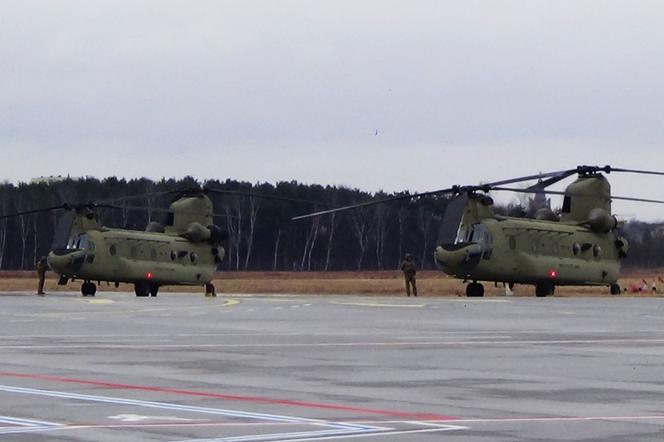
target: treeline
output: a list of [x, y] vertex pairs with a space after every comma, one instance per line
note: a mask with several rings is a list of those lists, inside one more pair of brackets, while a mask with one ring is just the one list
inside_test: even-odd
[[[227, 255], [219, 269], [225, 270], [374, 270], [397, 269], [405, 253], [412, 253], [419, 266], [426, 269], [434, 268], [432, 256], [447, 203], [445, 198], [430, 197], [396, 202], [298, 221], [291, 221], [291, 217], [320, 210], [394, 196], [407, 194], [368, 193], [360, 190], [334, 186], [306, 185], [294, 181], [288, 182], [253, 184], [234, 180], [198, 182], [193, 178], [165, 179], [156, 182], [145, 178], [128, 180], [113, 177], [100, 180], [95, 178], [67, 179], [52, 183], [0, 184], [0, 215], [56, 206], [66, 203], [73, 204], [111, 200], [127, 196], [144, 195], [144, 197], [122, 202], [123, 209], [97, 208], [102, 224], [111, 227], [143, 230], [150, 221], [163, 221], [164, 212], [175, 196], [164, 192], [198, 187], [202, 184], [212, 188], [253, 193], [291, 199], [278, 200], [232, 195], [209, 194], [215, 206], [215, 223], [230, 234], [225, 244]], [[46, 254], [50, 249], [57, 222], [63, 211], [51, 211], [31, 214], [0, 220], [0, 269], [32, 269], [36, 257]], [[641, 222], [628, 224], [625, 229], [630, 242], [629, 266], [664, 267], [664, 251], [657, 248], [664, 236], [662, 229]], [[518, 208], [497, 208], [503, 212], [519, 212]]]
[[[68, 179], [52, 183], [0, 184], [0, 215], [56, 206], [64, 203], [75, 204], [104, 201], [134, 195], [149, 196], [123, 202], [125, 209], [99, 208], [97, 213], [105, 226], [142, 230], [151, 221], [163, 222], [164, 213], [155, 209], [165, 209], [174, 200], [174, 194], [162, 195], [168, 191], [190, 189], [201, 185], [224, 190], [244, 192], [293, 199], [289, 201], [232, 195], [209, 194], [216, 211], [215, 223], [229, 233], [229, 238], [224, 245], [228, 254], [219, 268], [229, 270], [340, 270], [396, 269], [405, 253], [412, 253], [423, 268], [433, 268], [432, 253], [437, 237], [440, 221], [447, 203], [444, 198], [429, 198], [383, 205], [299, 221], [291, 221], [292, 217], [331, 207], [352, 204], [395, 195], [381, 193], [371, 194], [360, 190], [333, 186], [305, 185], [294, 181], [288, 182], [254, 184], [232, 180], [199, 182], [190, 177], [157, 181], [146, 179], [125, 180], [112, 177], [101, 180], [94, 178]], [[32, 269], [36, 257], [46, 254], [50, 249], [60, 210], [31, 214], [0, 220], [0, 269]]]

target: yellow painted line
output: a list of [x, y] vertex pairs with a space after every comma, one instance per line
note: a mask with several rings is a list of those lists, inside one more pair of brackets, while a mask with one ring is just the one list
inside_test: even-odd
[[480, 299], [466, 298], [462, 298], [460, 299], [442, 299], [445, 301], [461, 302], [468, 303], [468, 302], [473, 303], [508, 303], [512, 302], [511, 300], [493, 299]]
[[228, 299], [224, 301], [219, 307], [228, 307], [239, 304], [240, 302], [239, 300], [233, 299]]
[[425, 307], [425, 304], [390, 304], [374, 303], [352, 302], [344, 302], [330, 301], [331, 304], [341, 305], [358, 306], [376, 307], [393, 308], [420, 308]]
[[111, 304], [115, 303], [115, 301], [108, 299], [90, 299], [88, 300], [83, 300], [93, 304]]

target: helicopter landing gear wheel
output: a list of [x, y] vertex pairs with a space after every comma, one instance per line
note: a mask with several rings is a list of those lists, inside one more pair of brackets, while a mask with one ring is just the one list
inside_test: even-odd
[[159, 286], [156, 284], [150, 284], [149, 287], [149, 292], [150, 296], [155, 297], [157, 296], [159, 290]]
[[536, 287], [536, 296], [539, 297], [544, 297], [549, 296], [554, 294], [555, 290], [555, 285], [551, 282], [546, 281], [548, 282], [542, 282], [537, 284]]
[[81, 290], [82, 296], [95, 296], [96, 292], [96, 285], [89, 281], [85, 281], [81, 286]]
[[621, 288], [619, 284], [615, 283], [610, 285], [610, 293], [613, 295], [619, 295], [621, 292]]
[[145, 282], [138, 282], [134, 284], [135, 288], [135, 293], [137, 297], [144, 297], [149, 296], [150, 292], [150, 286]]
[[482, 284], [481, 283], [473, 282], [474, 283], [469, 283], [466, 288], [466, 293], [467, 297], [483, 297], [484, 295], [484, 288]]

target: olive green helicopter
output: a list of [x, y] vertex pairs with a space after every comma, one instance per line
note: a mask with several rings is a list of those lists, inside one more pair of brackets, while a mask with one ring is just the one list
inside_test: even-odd
[[[81, 289], [82, 296], [94, 296], [98, 287], [93, 281], [112, 283], [117, 287], [122, 283], [134, 284], [136, 297], [157, 296], [160, 287], [168, 285], [205, 286], [206, 296], [216, 296], [212, 280], [215, 272], [225, 255], [225, 250], [222, 244], [228, 237], [227, 233], [213, 222], [214, 217], [227, 216], [214, 213], [209, 193], [226, 194], [294, 202], [317, 204], [311, 201], [246, 192], [206, 188], [180, 191], [157, 192], [77, 205], [64, 204], [52, 207], [29, 210], [2, 216], [0, 219], [57, 210], [65, 210], [57, 225], [50, 251], [47, 256], [48, 265], [59, 277], [58, 285], [66, 285], [69, 281], [82, 280]], [[98, 217], [97, 209], [147, 210], [139, 206], [117, 206], [119, 202], [175, 194], [175, 199], [167, 210], [149, 208], [153, 211], [166, 213], [165, 223], [150, 222], [144, 231], [104, 227]]]
[[[611, 200], [621, 200], [664, 204], [662, 200], [612, 196], [610, 185], [604, 174], [615, 172], [655, 175], [664, 175], [663, 172], [616, 168], [609, 166], [580, 166], [571, 169], [508, 179], [480, 185], [454, 186], [444, 189], [400, 196], [321, 211], [292, 218], [295, 220], [400, 200], [431, 196], [450, 196], [442, 221], [437, 245], [433, 253], [434, 261], [442, 271], [467, 283], [466, 296], [479, 297], [485, 295], [481, 280], [507, 285], [512, 289], [516, 283], [534, 285], [536, 296], [554, 295], [555, 286], [607, 286], [614, 295], [622, 293], [618, 281], [622, 262], [628, 252], [628, 241], [619, 234], [622, 224], [611, 211]], [[559, 214], [546, 207], [538, 209], [534, 219], [500, 215], [494, 212], [494, 200], [487, 194], [491, 191], [504, 191], [540, 195], [562, 195], [564, 199]], [[563, 191], [546, 190], [550, 186], [575, 174], [578, 178]], [[504, 186], [538, 179], [538, 183], [523, 189]]]

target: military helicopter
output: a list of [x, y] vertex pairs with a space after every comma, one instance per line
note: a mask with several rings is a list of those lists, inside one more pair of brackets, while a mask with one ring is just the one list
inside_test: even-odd
[[[209, 193], [227, 194], [317, 204], [317, 202], [246, 192], [205, 188], [166, 192], [160, 192], [76, 205], [64, 204], [58, 206], [25, 211], [0, 217], [0, 219], [56, 210], [64, 210], [65, 214], [59, 220], [47, 260], [50, 268], [59, 275], [58, 285], [66, 285], [69, 281], [82, 280], [81, 290], [82, 296], [94, 296], [97, 288], [93, 281], [114, 283], [117, 288], [120, 283], [129, 283], [134, 285], [136, 297], [157, 296], [160, 287], [167, 285], [182, 285], [205, 286], [207, 296], [215, 296], [215, 289], [212, 280], [218, 264], [222, 262], [226, 252], [221, 243], [228, 237], [227, 233], [213, 223], [213, 218], [220, 215], [214, 213]], [[157, 196], [174, 193], [176, 197], [167, 211], [165, 223], [150, 222], [144, 231], [122, 229], [105, 227], [100, 223], [97, 210], [103, 208], [129, 210], [145, 210], [144, 207], [115, 205], [130, 200]]]
[[[508, 179], [481, 185], [461, 186], [367, 202], [314, 213], [293, 218], [295, 220], [399, 200], [421, 197], [447, 195], [451, 196], [443, 218], [438, 244], [433, 253], [434, 260], [440, 269], [446, 273], [467, 282], [466, 295], [470, 297], [484, 296], [484, 288], [480, 281], [508, 284], [511, 289], [516, 284], [534, 284], [537, 297], [553, 295], [556, 286], [579, 286], [596, 285], [609, 287], [610, 293], [616, 295], [622, 293], [618, 281], [622, 261], [627, 255], [629, 242], [618, 233], [622, 223], [611, 213], [611, 200], [622, 200], [664, 204], [664, 200], [611, 196], [610, 184], [604, 175], [614, 172], [660, 175], [664, 172], [593, 166], [580, 166], [571, 169]], [[488, 194], [491, 190], [539, 194], [564, 195], [563, 205], [559, 214], [547, 208], [539, 210], [534, 219], [496, 215], [493, 200]], [[578, 178], [563, 191], [547, 191], [547, 187], [576, 174]], [[503, 187], [507, 185], [539, 179], [537, 184], [524, 189]]]

